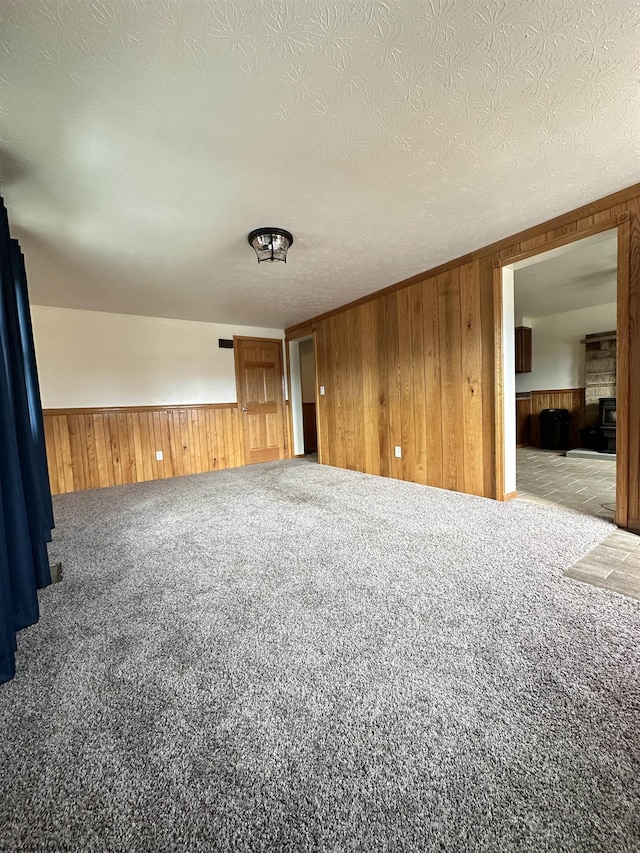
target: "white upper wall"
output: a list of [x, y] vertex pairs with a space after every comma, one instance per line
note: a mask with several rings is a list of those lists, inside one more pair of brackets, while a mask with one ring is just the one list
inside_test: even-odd
[[59, 408], [164, 405], [236, 402], [234, 350], [218, 348], [218, 339], [239, 335], [284, 339], [283, 330], [98, 312], [32, 305], [31, 310], [43, 408]]
[[579, 342], [585, 335], [608, 331], [616, 329], [616, 302], [537, 318], [531, 320], [532, 334], [532, 373], [516, 375], [516, 391], [549, 390], [584, 387], [585, 381], [585, 346]]

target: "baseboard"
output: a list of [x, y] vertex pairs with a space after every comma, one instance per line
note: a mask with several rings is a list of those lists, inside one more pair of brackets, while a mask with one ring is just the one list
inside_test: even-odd
[[506, 493], [503, 500], [506, 502], [517, 498], [517, 491], [511, 491], [513, 492]]
[[640, 534], [640, 519], [628, 519], [627, 525], [626, 529], [627, 529], [634, 533]]

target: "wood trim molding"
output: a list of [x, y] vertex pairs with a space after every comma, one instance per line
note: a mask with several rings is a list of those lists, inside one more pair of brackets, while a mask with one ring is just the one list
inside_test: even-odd
[[505, 501], [504, 484], [505, 473], [504, 468], [505, 439], [504, 434], [504, 375], [503, 340], [503, 309], [502, 268], [494, 263], [493, 272], [493, 308], [494, 330], [494, 415], [495, 453], [495, 500]]
[[288, 458], [294, 458], [294, 430], [293, 423], [292, 400], [291, 368], [290, 359], [290, 342], [287, 338], [284, 342], [284, 369], [286, 377], [288, 396], [285, 407], [288, 433], [289, 437], [289, 441]]
[[260, 340], [261, 341], [267, 341], [271, 343], [278, 343], [283, 344], [284, 340], [281, 338], [257, 337], [253, 336], [249, 336], [233, 335], [233, 340], [250, 341]]
[[572, 243], [603, 232], [608, 230], [612, 230], [618, 227], [618, 217], [611, 217], [611, 218], [587, 228], [582, 229], [578, 232], [573, 232], [548, 241], [538, 246], [509, 255], [498, 260], [495, 263], [503, 267], [539, 254], [545, 253]]
[[168, 410], [191, 410], [214, 409], [237, 408], [237, 402], [229, 402], [227, 403], [189, 404], [176, 404], [144, 406], [100, 407], [70, 408], [59, 408], [43, 409], [43, 416], [91, 415], [96, 414], [115, 414], [149, 412], [165, 412]]
[[323, 444], [321, 435], [322, 431], [319, 427], [318, 418], [320, 393], [319, 392], [320, 385], [319, 378], [318, 338], [315, 328], [313, 332], [314, 358], [315, 388], [316, 421], [317, 433], [317, 445], [318, 463], [323, 465]]
[[314, 334], [315, 330], [314, 326], [310, 324], [307, 324], [301, 327], [296, 327], [294, 334], [290, 335], [287, 333], [285, 333], [285, 339], [287, 343], [293, 340], [298, 340], [298, 339], [312, 336]]
[[505, 502], [510, 501], [516, 499], [518, 495], [517, 491], [511, 491], [513, 492], [506, 493], [504, 496], [504, 500]]
[[[640, 196], [640, 183], [631, 186], [517, 233], [501, 239], [493, 243], [420, 273], [331, 310], [288, 327], [285, 331], [286, 337], [296, 337], [300, 328], [311, 327], [315, 323], [395, 291], [436, 276], [451, 269], [508, 249], [514, 245], [569, 226], [577, 222], [576, 229], [566, 233], [568, 243], [597, 232], [592, 231], [593, 225], [580, 226], [580, 221], [613, 207], [626, 203]], [[605, 227], [597, 230], [606, 230], [612, 227], [607, 218]], [[553, 240], [546, 242], [543, 251], [548, 249]], [[537, 253], [537, 247], [523, 257]]]
[[[623, 405], [617, 404], [617, 418], [616, 441], [619, 447], [627, 448], [629, 444], [630, 372], [629, 363], [631, 324], [630, 319], [630, 221], [628, 217], [618, 225], [618, 257], [616, 355], [616, 395]], [[616, 507], [615, 522], [622, 527], [627, 527], [629, 506], [629, 454], [625, 452], [618, 452], [616, 458]]]
[[547, 389], [533, 390], [528, 392], [531, 396], [536, 395], [566, 394], [570, 393], [581, 392], [585, 392], [585, 387], [583, 386], [581, 387], [572, 388], [554, 389]]

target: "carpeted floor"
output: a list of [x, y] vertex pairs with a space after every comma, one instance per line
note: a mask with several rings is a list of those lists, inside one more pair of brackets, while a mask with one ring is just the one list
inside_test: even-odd
[[640, 847], [640, 639], [638, 603], [563, 577], [561, 572], [611, 532], [607, 521], [517, 501], [505, 504], [294, 461], [56, 498], [58, 528], [51, 556], [64, 561], [65, 581], [43, 592], [41, 624], [20, 635], [19, 676], [0, 690], [0, 849], [4, 851], [398, 851], [638, 851]]

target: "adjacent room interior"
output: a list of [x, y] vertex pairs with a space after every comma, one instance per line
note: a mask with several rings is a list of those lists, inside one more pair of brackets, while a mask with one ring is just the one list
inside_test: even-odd
[[293, 2], [234, 0], [102, 0], [90, 3], [4, 0], [0, 9], [0, 184], [0, 850], [11, 852], [62, 851], [298, 852], [638, 853], [640, 807], [640, 130], [637, 8], [610, 0]]
[[318, 460], [318, 442], [316, 391], [315, 336], [311, 335], [288, 341], [288, 350], [290, 369], [292, 433], [294, 455], [308, 457]]
[[615, 517], [616, 455], [615, 446], [617, 283], [617, 230], [605, 231], [509, 265], [513, 272], [515, 341], [516, 485], [519, 498], [561, 506], [614, 521]]

